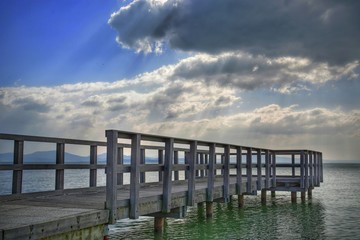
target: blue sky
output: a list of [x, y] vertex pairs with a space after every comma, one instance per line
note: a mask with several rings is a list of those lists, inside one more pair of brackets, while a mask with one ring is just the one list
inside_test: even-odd
[[67, 83], [75, 83], [81, 81], [91, 82], [98, 81], [113, 81], [134, 76], [144, 71], [148, 71], [158, 67], [167, 62], [175, 62], [176, 56], [172, 53], [160, 55], [152, 54], [137, 54], [130, 50], [122, 49], [115, 41], [116, 33], [107, 23], [111, 13], [119, 9], [127, 1], [90, 1], [78, 0], [52, 1], [42, 0], [34, 1], [18, 0], [16, 1], [1, 1], [0, 6], [2, 35], [0, 48], [1, 56], [0, 68], [1, 86], [25, 85], [29, 86], [56, 85]]
[[308, 148], [323, 151], [326, 159], [347, 160], [356, 160], [360, 158], [360, 66], [360, 40], [359, 17], [360, 3], [356, 1], [318, 1], [314, 2], [296, 1], [200, 0], [175, 0], [103, 1], [65, 0], [9, 1], [0, 1], [0, 123], [0, 132], [103, 140], [105, 129], [111, 128], [182, 137], [187, 137], [271, 148]]

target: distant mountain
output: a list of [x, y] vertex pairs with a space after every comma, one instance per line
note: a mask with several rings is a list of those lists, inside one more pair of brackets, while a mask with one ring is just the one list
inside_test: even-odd
[[[24, 154], [24, 159], [25, 163], [48, 163], [53, 164], [56, 160], [56, 151], [40, 151], [29, 154]], [[81, 156], [74, 154], [69, 153], [65, 153], [65, 163], [71, 163], [86, 164], [90, 162], [90, 156]], [[11, 164], [13, 161], [13, 153], [0, 153], [0, 164]], [[275, 159], [277, 163], [291, 163], [291, 159], [279, 156]], [[98, 154], [98, 160], [97, 158], [99, 164], [106, 164], [106, 153]], [[146, 157], [146, 163], [153, 164], [158, 164], [158, 157]], [[360, 163], [360, 161], [328, 161], [324, 160], [324, 163]], [[124, 164], [130, 164], [130, 156], [125, 154], [124, 159]], [[179, 157], [179, 162], [183, 163], [184, 159]], [[246, 162], [244, 155], [242, 163]], [[233, 159], [231, 159], [231, 163], [235, 163]], [[298, 155], [297, 157], [297, 163], [299, 162]], [[255, 156], [254, 159], [255, 162]]]
[[13, 154], [11, 153], [1, 153], [0, 156], [0, 164], [11, 163], [13, 162]]
[[[56, 162], [56, 151], [39, 151], [29, 154], [25, 154], [24, 157], [24, 162], [27, 163], [49, 163], [51, 164]], [[65, 153], [65, 162], [73, 163], [77, 163], [81, 164], [88, 163], [90, 160], [89, 156], [81, 156], [69, 153]], [[12, 163], [13, 161], [13, 154], [11, 153], [2, 153], [4, 154], [0, 154], [0, 163]], [[99, 158], [99, 163], [106, 163], [106, 159], [104, 162], [103, 158]]]
[[[52, 164], [56, 162], [56, 151], [39, 151], [33, 153], [24, 155], [24, 162], [33, 164], [40, 163], [48, 163]], [[86, 164], [90, 162], [90, 156], [81, 156], [69, 153], [65, 153], [65, 163], [71, 163]], [[0, 153], [0, 164], [11, 164], [13, 161], [13, 153]], [[98, 155], [97, 162], [98, 160], [98, 164], [106, 164], [106, 152]], [[154, 157], [147, 157], [145, 162], [153, 164], [158, 163], [158, 159]], [[126, 155], [124, 157], [124, 163], [129, 165], [130, 161], [130, 156]]]

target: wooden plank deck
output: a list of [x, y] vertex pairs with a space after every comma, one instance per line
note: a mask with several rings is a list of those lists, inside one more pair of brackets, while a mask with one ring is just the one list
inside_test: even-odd
[[[3, 232], [4, 239], [25, 239], [31, 236], [35, 239], [45, 237], [50, 233], [54, 234], [62, 232], [66, 230], [73, 230], [99, 224], [104, 224], [108, 223], [108, 210], [105, 209], [106, 191], [105, 187], [95, 187], [91, 188], [73, 189], [59, 191], [54, 191], [0, 196], [0, 228]], [[160, 183], [150, 183], [141, 185], [139, 193], [139, 215], [145, 215], [161, 211], [161, 203], [163, 187]], [[173, 182], [171, 208], [186, 206], [188, 185], [186, 181]], [[117, 196], [118, 210], [122, 213], [120, 218], [128, 218], [129, 214], [130, 198], [129, 185], [118, 186]], [[207, 178], [196, 180], [194, 199], [195, 203], [206, 201]], [[223, 178], [217, 178], [214, 182], [214, 194], [215, 198], [223, 198]], [[230, 193], [235, 194], [236, 177], [230, 177]], [[255, 187], [257, 185], [256, 178], [255, 176], [251, 184]], [[242, 179], [245, 188], [247, 177]]]
[[[310, 150], [274, 150], [187, 139], [183, 139], [121, 131], [106, 130], [107, 142], [103, 142], [18, 135], [0, 134], [0, 140], [14, 141], [13, 164], [0, 164], [0, 171], [12, 171], [12, 195], [0, 196], [0, 240], [9, 239], [36, 239], [83, 231], [87, 229], [99, 227], [101, 233], [97, 237], [102, 236], [102, 230], [106, 224], [114, 224], [118, 219], [136, 218], [142, 215], [154, 216], [156, 223], [163, 223], [162, 218], [182, 215], [187, 206], [193, 206], [197, 203], [207, 202], [207, 216], [212, 216], [212, 202], [218, 199], [228, 202], [232, 195], [239, 195], [239, 207], [243, 206], [243, 194], [255, 194], [261, 190], [261, 203], [266, 197], [266, 191], [287, 191], [296, 196], [296, 192], [302, 192], [302, 198], [308, 190], [310, 197], [313, 187], [318, 187], [323, 180], [322, 153]], [[30, 193], [22, 193], [23, 171], [28, 169], [36, 170], [51, 169], [56, 173], [54, 191]], [[56, 164], [41, 163], [31, 164], [24, 161], [24, 146], [27, 142], [56, 143]], [[81, 169], [89, 171], [89, 187], [80, 189], [64, 189], [64, 169]], [[88, 146], [90, 151], [89, 164], [69, 164], [64, 161], [65, 144]], [[107, 146], [107, 165], [97, 164], [97, 148], [101, 146]], [[97, 170], [106, 168], [106, 187], [97, 187]], [[154, 164], [146, 163], [147, 150], [157, 152], [158, 162]], [[146, 178], [146, 172], [156, 172], [159, 182], [149, 183]], [[292, 170], [289, 176], [277, 175], [279, 168]], [[276, 157], [286, 155], [291, 157], [287, 163], [280, 162]], [[130, 152], [130, 164], [124, 164], [124, 151]], [[130, 184], [124, 186], [124, 173], [130, 173]], [[180, 162], [179, 153], [185, 156]], [[179, 180], [180, 170], [184, 180]]]

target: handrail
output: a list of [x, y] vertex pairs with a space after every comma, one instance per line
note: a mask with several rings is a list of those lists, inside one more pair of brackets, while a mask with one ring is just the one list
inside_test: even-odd
[[[287, 150], [278, 150], [199, 140], [178, 138], [114, 130], [106, 130], [106, 142], [74, 139], [8, 134], [0, 133], [0, 140], [14, 141], [13, 158], [13, 163], [0, 164], [0, 171], [13, 171], [12, 188], [12, 194], [22, 194], [23, 170], [55, 170], [55, 190], [64, 190], [64, 169], [81, 169], [90, 171], [89, 187], [97, 187], [97, 170], [106, 168], [106, 208], [110, 210], [110, 222], [114, 222], [117, 217], [117, 196], [118, 186], [124, 184], [124, 174], [130, 174], [130, 189], [129, 214], [130, 218], [137, 218], [139, 214], [139, 194], [141, 187], [148, 182], [146, 176], [146, 172], [155, 172], [158, 177], [157, 181], [163, 185], [162, 202], [162, 211], [167, 212], [171, 211], [172, 181], [185, 181], [188, 186], [187, 205], [192, 206], [195, 202], [195, 186], [199, 179], [206, 179], [207, 183], [206, 201], [213, 201], [214, 197], [213, 189], [215, 179], [223, 178], [223, 192], [224, 200], [229, 201], [231, 178], [236, 176], [236, 194], [252, 194], [260, 189], [290, 189], [281, 185], [283, 169], [291, 172], [285, 177], [290, 177], [299, 183], [299, 188], [304, 190], [318, 186], [323, 180], [322, 153], [317, 151], [303, 149]], [[37, 163], [31, 164], [24, 162], [24, 145], [28, 142], [54, 143], [56, 147], [56, 163], [52, 164], [44, 163]], [[89, 146], [89, 162], [83, 164], [65, 163], [65, 148], [66, 144]], [[106, 164], [98, 164], [97, 153], [99, 146], [106, 147], [107, 160]], [[150, 164], [145, 160], [149, 158], [149, 150], [153, 155], [157, 152], [157, 157], [150, 156], [157, 161]], [[285, 163], [278, 156], [288, 156], [289, 160]], [[130, 157], [130, 163], [125, 162], [125, 157]], [[256, 187], [251, 183], [256, 180]], [[246, 185], [243, 186], [242, 181], [246, 181]]]
[[[106, 205], [110, 212], [110, 222], [116, 221], [117, 215], [117, 185], [122, 182], [122, 173], [130, 173], [130, 205], [129, 218], [138, 218], [140, 184], [146, 182], [145, 171], [159, 171], [159, 181], [163, 183], [163, 190], [162, 199], [163, 203], [162, 212], [170, 212], [169, 201], [171, 195], [172, 179], [179, 180], [178, 171], [183, 170], [185, 174], [185, 180], [188, 184], [187, 205], [192, 206], [194, 203], [196, 178], [208, 178], [207, 201], [213, 201], [213, 194], [214, 178], [221, 176], [224, 184], [223, 189], [225, 202], [229, 200], [230, 171], [236, 171], [236, 186], [237, 194], [248, 193], [253, 193], [258, 190], [277, 188], [277, 168], [291, 168], [293, 178], [298, 177], [302, 188], [306, 189], [320, 183], [320, 161], [314, 161], [321, 158], [321, 152], [309, 150], [275, 150], [199, 140], [178, 138], [114, 130], [106, 130], [107, 142], [107, 164], [108, 168], [107, 175], [107, 192]], [[146, 149], [158, 150], [158, 164], [145, 164]], [[119, 159], [123, 159], [124, 148], [129, 148], [131, 155], [130, 164], [119, 163]], [[276, 155], [289, 155], [293, 158], [291, 163], [277, 163]], [[178, 157], [179, 152], [184, 152], [184, 164], [179, 164]], [[154, 142], [157, 146], [143, 146], [141, 141]], [[246, 189], [242, 189], [242, 177], [247, 179]], [[131, 144], [122, 145], [121, 139], [131, 140]], [[252, 184], [252, 180], [255, 175], [257, 182], [256, 189]], [[295, 156], [300, 156], [301, 163], [295, 163]], [[295, 175], [295, 168], [300, 168], [300, 175]], [[263, 177], [265, 181], [265, 186], [261, 186]], [[178, 143], [186, 146], [176, 147]], [[311, 163], [307, 160], [310, 155], [309, 159], [314, 159]], [[256, 169], [256, 174], [253, 174], [253, 169]], [[245, 175], [241, 172], [245, 169]]]
[[[9, 134], [0, 133], [0, 140], [7, 140], [14, 141], [13, 160], [13, 164], [0, 164], [0, 170], [13, 170], [12, 189], [12, 194], [18, 194], [22, 193], [23, 170], [55, 170], [55, 190], [64, 190], [64, 169], [88, 169], [90, 172], [89, 183], [89, 187], [93, 187], [97, 186], [97, 169], [104, 169], [106, 165], [97, 163], [97, 146], [106, 146], [106, 142], [85, 140], [76, 139], [60, 138], [36, 136]], [[24, 163], [24, 144], [27, 142], [53, 143], [56, 144], [56, 164], [30, 164]], [[65, 163], [65, 144], [89, 146], [89, 163], [79, 164], [75, 164]]]

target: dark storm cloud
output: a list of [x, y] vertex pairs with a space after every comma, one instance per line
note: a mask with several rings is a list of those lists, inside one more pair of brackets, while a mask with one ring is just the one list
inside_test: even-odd
[[356, 0], [338, 1], [333, 0], [301, 1], [275, 0], [271, 1], [255, 0], [195, 0], [170, 0], [164, 3], [148, 0], [142, 0], [133, 2], [112, 15], [108, 23], [118, 31], [118, 42], [124, 46], [140, 51], [150, 52], [157, 50], [160, 41], [166, 42], [173, 48], [189, 51], [212, 53], [239, 50], [255, 54], [263, 54], [270, 57], [287, 56], [294, 56], [310, 58], [314, 61], [327, 62], [331, 64], [340, 65], [358, 60], [360, 55], [360, 1]]

